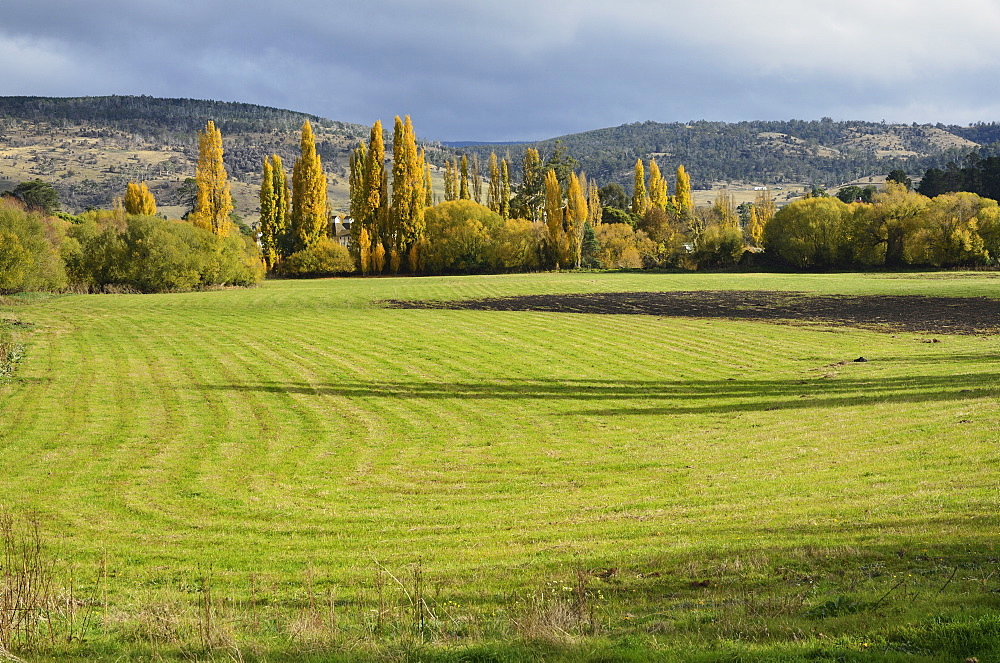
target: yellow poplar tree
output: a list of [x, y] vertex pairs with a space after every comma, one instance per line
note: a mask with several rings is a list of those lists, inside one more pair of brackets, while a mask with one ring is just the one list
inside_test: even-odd
[[551, 261], [558, 266], [564, 259], [564, 247], [566, 243], [566, 234], [564, 230], [564, 215], [562, 201], [562, 191], [557, 175], [553, 169], [546, 171], [544, 183], [545, 189], [545, 217], [548, 234]]
[[363, 276], [367, 276], [371, 268], [371, 240], [367, 228], [362, 227], [359, 233], [359, 266]]
[[128, 183], [123, 202], [126, 213], [134, 215], [151, 216], [156, 214], [156, 206], [155, 199], [145, 182], [140, 183], [132, 181]]
[[445, 201], [453, 201], [457, 199], [456, 184], [457, 179], [455, 175], [453, 162], [450, 160], [446, 160], [445, 164], [444, 181], [444, 195]]
[[599, 188], [596, 179], [590, 179], [588, 186], [588, 220], [595, 230], [602, 224], [602, 206], [600, 201]]
[[567, 198], [566, 230], [568, 250], [567, 261], [572, 260], [574, 267], [579, 267], [581, 259], [581, 243], [584, 226], [588, 218], [588, 207], [587, 200], [578, 176], [574, 173], [570, 173]]
[[501, 198], [502, 192], [501, 173], [496, 154], [491, 152], [488, 164], [489, 176], [487, 204], [488, 208], [496, 213], [500, 213], [501, 209]]
[[459, 199], [466, 200], [471, 198], [469, 188], [469, 166], [467, 157], [462, 155], [460, 163], [459, 197]]
[[417, 150], [415, 136], [411, 120], [408, 115], [402, 122], [397, 115], [393, 151], [392, 201], [390, 211], [391, 256], [393, 271], [398, 271], [400, 257], [408, 254], [411, 247], [424, 234], [424, 211], [426, 199], [424, 188], [424, 164], [420, 154]]
[[433, 196], [433, 185], [430, 165], [426, 158], [425, 152], [422, 148], [420, 155], [420, 160], [423, 164], [424, 178], [424, 185], [425, 199], [424, 203], [425, 207], [431, 207], [434, 205]]
[[691, 218], [694, 209], [691, 191], [690, 177], [686, 172], [683, 165], [678, 165], [676, 172], [676, 181], [674, 201], [677, 211], [682, 218]]
[[713, 208], [722, 226], [728, 228], [737, 229], [739, 224], [739, 220], [732, 197], [728, 190], [720, 189], [717, 193]]
[[751, 208], [750, 219], [748, 224], [747, 231], [750, 240], [753, 245], [759, 247], [763, 247], [763, 238], [764, 228], [767, 224], [774, 216], [776, 211], [776, 207], [774, 202], [770, 195], [770, 191], [765, 191], [759, 193], [754, 203]]
[[328, 220], [327, 195], [327, 179], [323, 169], [320, 157], [316, 151], [315, 137], [310, 124], [307, 119], [303, 125], [300, 144], [300, 155], [293, 166], [291, 228], [295, 251], [300, 251], [312, 246], [327, 234]]
[[221, 132], [215, 126], [213, 121], [209, 120], [204, 131], [199, 134], [199, 154], [196, 172], [197, 199], [191, 218], [194, 225], [210, 230], [219, 236], [228, 236], [232, 225], [229, 218], [233, 209], [232, 198], [223, 158], [223, 150]]
[[290, 212], [290, 194], [286, 175], [280, 155], [274, 155], [264, 159], [262, 182], [260, 193], [260, 206], [261, 214], [260, 227], [262, 252], [268, 269], [273, 269], [282, 257], [286, 257], [291, 248], [288, 244], [288, 228]]
[[641, 159], [637, 159], [634, 172], [634, 191], [632, 203], [632, 209], [633, 213], [640, 217], [644, 215], [649, 205], [649, 199], [647, 193], [645, 181], [645, 170]]
[[650, 181], [649, 196], [651, 205], [661, 210], [666, 210], [669, 202], [668, 185], [659, 168], [654, 159], [650, 159]]
[[507, 219], [511, 217], [510, 201], [511, 197], [511, 186], [509, 170], [509, 164], [506, 158], [501, 161], [501, 198], [500, 196], [501, 205], [500, 214], [502, 218]]

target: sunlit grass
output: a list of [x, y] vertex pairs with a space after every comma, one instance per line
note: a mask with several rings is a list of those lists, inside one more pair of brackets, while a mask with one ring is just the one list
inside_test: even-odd
[[[788, 325], [676, 318], [380, 308], [383, 299], [460, 299], [513, 294], [718, 289], [796, 290], [829, 294], [998, 295], [1000, 280], [992, 273], [885, 275], [579, 274], [273, 282], [251, 290], [144, 296], [66, 296], [4, 305], [0, 316], [35, 323], [15, 381], [0, 385], [0, 503], [15, 512], [38, 511], [49, 546], [94, 594], [105, 563], [111, 618], [96, 620], [89, 655], [184, 650], [183, 628], [157, 637], [142, 610], [152, 604], [198, 611], [197, 579], [210, 575], [231, 616], [229, 642], [272, 658], [309, 642], [328, 653], [364, 632], [366, 642], [400, 642], [413, 611], [392, 608], [380, 633], [370, 619], [384, 567], [383, 601], [411, 601], [418, 563], [438, 626], [426, 647], [545, 640], [570, 657], [583, 640], [686, 658], [715, 647], [748, 647], [759, 656], [801, 655], [811, 647], [862, 653], [877, 641], [888, 655], [973, 655], [986, 650], [911, 636], [913, 652], [896, 644], [901, 634], [945, 618], [987, 620], [981, 629], [995, 628], [996, 578], [998, 338], [896, 334], [821, 325]], [[337, 626], [294, 631], [295, 616], [310, 605], [310, 593], [332, 592], [342, 614]], [[570, 617], [523, 625], [525, 615], [554, 615], [562, 605]], [[572, 596], [583, 581], [586, 611]]]

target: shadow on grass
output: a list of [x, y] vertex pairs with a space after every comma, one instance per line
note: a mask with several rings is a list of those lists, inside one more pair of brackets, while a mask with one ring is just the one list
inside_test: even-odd
[[388, 300], [382, 303], [389, 308], [406, 309], [436, 309], [498, 311], [520, 311], [735, 319], [768, 322], [806, 322], [884, 330], [952, 334], [997, 333], [1000, 316], [1000, 299], [980, 297], [937, 297], [918, 295], [813, 295], [789, 291], [677, 291], [673, 292], [630, 292], [575, 294], [543, 294], [456, 301], [414, 301]]
[[587, 409], [563, 410], [563, 414], [597, 416], [727, 413], [733, 412], [951, 401], [997, 396], [1000, 392], [1000, 373], [984, 373], [962, 375], [931, 375], [885, 378], [847, 377], [776, 380], [731, 379], [717, 380], [640, 380], [626, 381], [592, 380], [500, 380], [449, 382], [386, 380], [373, 382], [351, 381], [315, 384], [288, 382], [270, 382], [255, 384], [198, 385], [197, 390], [317, 396], [351, 399], [402, 400], [446, 400], [565, 401], [587, 405]]

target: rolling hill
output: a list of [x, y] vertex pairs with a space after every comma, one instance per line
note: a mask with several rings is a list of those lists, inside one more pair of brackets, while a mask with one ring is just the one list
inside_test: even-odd
[[[266, 154], [277, 153], [291, 166], [298, 151], [299, 128], [307, 118], [313, 125], [330, 184], [330, 198], [335, 210], [347, 209], [349, 153], [369, 128], [292, 111], [241, 103], [132, 96], [68, 98], [0, 97], [0, 191], [14, 187], [18, 182], [38, 178], [54, 183], [66, 211], [78, 212], [90, 207], [109, 207], [130, 179], [147, 180], [165, 214], [180, 216], [190, 207], [191, 185], [184, 181], [194, 176], [198, 132], [209, 118], [222, 130], [237, 212], [249, 221], [255, 220], [261, 163]], [[632, 168], [636, 159], [654, 157], [668, 173], [680, 162], [690, 171], [695, 188], [706, 189], [724, 183], [746, 186], [751, 192], [754, 184], [789, 184], [834, 186], [853, 181], [876, 181], [891, 169], [902, 168], [913, 176], [1000, 140], [1000, 124], [979, 124], [967, 127], [936, 125], [898, 125], [860, 121], [836, 122], [827, 118], [817, 121], [634, 123], [530, 143], [479, 144], [422, 142], [433, 164], [460, 153], [477, 153], [485, 165], [490, 151], [510, 155], [516, 179], [523, 149], [536, 146], [546, 158], [559, 140], [583, 170], [603, 183], [616, 180], [630, 189]]]

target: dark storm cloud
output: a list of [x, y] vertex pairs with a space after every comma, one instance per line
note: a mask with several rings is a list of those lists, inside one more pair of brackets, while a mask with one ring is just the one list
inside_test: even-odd
[[0, 30], [0, 53], [6, 72], [0, 94], [78, 95], [141, 94], [235, 100], [279, 106], [363, 124], [409, 112], [420, 134], [430, 138], [499, 140], [544, 137], [641, 120], [821, 118], [960, 122], [997, 119], [1000, 103], [986, 84], [1000, 73], [1000, 49], [991, 37], [1000, 23], [999, 11], [988, 1], [962, 0], [951, 3], [946, 12], [928, 2], [903, 0], [818, 2], [705, 0], [696, 4], [644, 0], [596, 1], [510, 0], [502, 5], [441, 0], [421, 3], [397, 0], [280, 3], [230, 0], [121, 2], [117, 0], [15, 2], [6, 4]]

